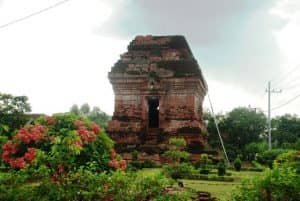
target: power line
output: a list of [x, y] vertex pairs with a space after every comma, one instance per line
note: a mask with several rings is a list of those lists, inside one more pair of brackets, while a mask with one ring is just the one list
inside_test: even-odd
[[57, 3], [43, 9], [30, 14], [15, 20], [14, 20], [2, 25], [0, 25], [0, 29], [5, 28], [9, 26], [17, 23], [28, 19], [29, 18], [36, 16], [50, 10], [62, 5], [66, 3], [71, 0], [65, 0], [61, 1]]
[[289, 87], [281, 88], [284, 90], [288, 90], [296, 88], [300, 86], [300, 83], [299, 82], [293, 85], [287, 86]]
[[290, 103], [300, 97], [300, 94], [298, 94], [298, 95], [294, 97], [286, 102], [280, 105], [273, 108], [271, 109], [274, 110], [278, 109]]
[[278, 84], [284, 81], [287, 77], [288, 76], [293, 72], [298, 69], [300, 69], [298, 64], [297, 66], [293, 68], [289, 71], [283, 75], [282, 74], [281, 79], [279, 76], [279, 78], [276, 82], [276, 79], [272, 79], [271, 81], [272, 81], [274, 86], [278, 86]]
[[300, 77], [299, 75], [290, 80], [283, 85], [280, 86], [288, 86], [288, 87], [284, 87], [287, 88], [289, 87], [290, 83], [291, 84], [295, 84], [295, 80], [297, 84], [298, 83], [300, 83], [296, 81], [299, 81]]

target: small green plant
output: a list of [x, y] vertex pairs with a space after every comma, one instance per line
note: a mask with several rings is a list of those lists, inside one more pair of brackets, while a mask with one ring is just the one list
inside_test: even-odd
[[184, 138], [170, 138], [169, 143], [169, 150], [164, 153], [164, 156], [175, 163], [179, 163], [181, 160], [185, 160], [189, 157], [189, 153], [185, 151], [184, 150], [186, 146], [186, 142]]
[[294, 146], [296, 150], [300, 150], [300, 138], [298, 138], [294, 145]]
[[236, 171], [240, 171], [242, 166], [242, 162], [239, 156], [234, 160], [233, 164]]
[[174, 164], [168, 165], [164, 167], [163, 172], [168, 176], [174, 179], [186, 178], [190, 178], [194, 170], [193, 166], [187, 163], [177, 163], [179, 164]]
[[156, 167], [156, 166], [155, 162], [154, 162], [150, 160], [145, 160], [143, 163], [143, 168], [152, 168]]
[[224, 159], [221, 159], [218, 163], [217, 167], [218, 171], [218, 175], [220, 176], [224, 176], [226, 173], [226, 167]]
[[131, 153], [132, 161], [134, 161], [138, 160], [138, 151], [135, 150]]
[[179, 163], [183, 160], [185, 160], [189, 157], [189, 153], [185, 151], [184, 150], [186, 146], [186, 142], [184, 138], [170, 138], [169, 143], [169, 150], [164, 153], [164, 156], [173, 162], [173, 164], [170, 164], [164, 167], [164, 173], [168, 176], [175, 179], [179, 178], [183, 178], [186, 177], [191, 174], [193, 170], [193, 166], [187, 163]]
[[207, 154], [201, 154], [200, 165], [200, 174], [209, 174], [210, 170], [210, 166], [209, 165], [211, 162]]
[[295, 169], [291, 168], [289, 164], [285, 164], [285, 166], [278, 167], [275, 163], [273, 170], [267, 170], [264, 174], [259, 177], [252, 178], [246, 180], [233, 192], [230, 201], [251, 201], [255, 200], [262, 201], [284, 201], [282, 200], [291, 201], [298, 201], [300, 196], [300, 176], [296, 174]]

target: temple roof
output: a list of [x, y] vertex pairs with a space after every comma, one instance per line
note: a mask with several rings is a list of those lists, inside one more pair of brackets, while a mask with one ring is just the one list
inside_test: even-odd
[[186, 40], [184, 36], [179, 35], [161, 36], [153, 36], [150, 35], [146, 36], [137, 36], [134, 40], [129, 43], [128, 50], [130, 51], [141, 50], [152, 51], [164, 49], [185, 49], [189, 52], [188, 53], [192, 55], [192, 53]]
[[111, 73], [124, 73], [134, 75], [139, 75], [147, 66], [154, 65], [159, 68], [165, 69], [173, 72], [173, 77], [199, 77], [206, 87], [206, 83], [204, 79], [200, 68], [198, 63], [194, 57], [190, 48], [184, 36], [179, 35], [169, 36], [155, 36], [149, 35], [147, 36], [138, 36], [133, 39], [128, 46], [128, 51], [120, 56], [122, 57], [115, 63], [111, 70]]

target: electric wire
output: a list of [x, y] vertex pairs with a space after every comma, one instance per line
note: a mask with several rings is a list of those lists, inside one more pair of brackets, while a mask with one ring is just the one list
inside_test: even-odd
[[284, 103], [277, 106], [271, 109], [272, 111], [275, 110], [276, 110], [287, 105], [295, 100], [300, 97], [300, 94], [298, 94], [298, 95], [292, 98]]
[[282, 88], [282, 90], [288, 90], [296, 88], [300, 86], [300, 83], [299, 82], [293, 85], [291, 85], [285, 88]]
[[19, 22], [26, 20], [30, 18], [38, 15], [55, 8], [62, 5], [66, 3], [71, 0], [62, 0], [64, 1], [60, 1], [52, 5], [38, 11], [37, 11], [25, 16], [14, 20], [2, 25], [0, 25], [0, 29], [5, 28], [11, 25], [13, 25]]
[[272, 79], [271, 82], [273, 82], [273, 86], [275, 87], [279, 85], [281, 83], [286, 80], [287, 76], [288, 76], [295, 71], [299, 69], [300, 69], [299, 63], [298, 65], [297, 65], [289, 71], [281, 76], [281, 79], [280, 76], [276, 82], [276, 79]]

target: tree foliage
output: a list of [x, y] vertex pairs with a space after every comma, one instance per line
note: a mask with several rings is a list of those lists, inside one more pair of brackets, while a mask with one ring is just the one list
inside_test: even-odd
[[[244, 107], [239, 107], [234, 109], [228, 113], [224, 115], [220, 114], [216, 115], [216, 116], [223, 140], [228, 153], [229, 158], [232, 160], [239, 154], [245, 155], [245, 146], [250, 143], [255, 142], [259, 142], [264, 133], [266, 126], [266, 118], [264, 114], [260, 111], [256, 111], [252, 109]], [[212, 147], [220, 147], [220, 142], [218, 134], [212, 117], [209, 113], [205, 113], [204, 117], [208, 122], [207, 128], [209, 133], [209, 142]]]
[[112, 154], [113, 142], [99, 126], [87, 120], [72, 114], [58, 114], [51, 117], [47, 117], [43, 116], [36, 120], [33, 125], [27, 125], [19, 130], [13, 137], [12, 139], [3, 144], [2, 158], [12, 169], [21, 169], [33, 167], [38, 169], [40, 165], [45, 165], [51, 170], [53, 174], [57, 172], [64, 172], [71, 171], [81, 166], [86, 166], [94, 163], [97, 167], [96, 171], [103, 170], [101, 171], [108, 170], [109, 166], [115, 168], [109, 161], [114, 161], [116, 154]]
[[255, 159], [257, 155], [258, 154], [268, 150], [268, 144], [266, 142], [262, 141], [263, 142], [253, 142], [246, 145], [245, 148], [244, 152], [246, 160], [252, 161], [250, 160], [255, 160]]
[[273, 130], [272, 134], [273, 140], [277, 142], [278, 146], [280, 146], [284, 143], [295, 143], [296, 140], [297, 142], [297, 138], [300, 138], [300, 118], [299, 118], [295, 115], [286, 114], [286, 115], [281, 116], [274, 119], [273, 118], [272, 124]]
[[27, 112], [31, 112], [31, 108], [28, 102], [28, 98], [25, 96], [14, 96], [10, 94], [0, 93], [0, 134], [9, 136], [9, 134], [13, 132], [15, 129], [19, 129], [21, 127], [28, 121], [28, 117], [24, 114]]
[[169, 150], [164, 153], [164, 156], [176, 163], [179, 163], [181, 159], [182, 160], [186, 160], [189, 156], [189, 153], [185, 151], [184, 150], [186, 146], [186, 142], [184, 138], [170, 138], [169, 141]]
[[70, 112], [75, 114], [81, 116], [85, 117], [101, 126], [101, 127], [106, 128], [109, 120], [111, 119], [111, 117], [100, 109], [100, 108], [96, 106], [91, 110], [89, 105], [90, 104], [86, 103], [79, 108], [80, 107], [76, 104], [75, 104], [70, 108]]
[[260, 201], [299, 201], [300, 195], [300, 175], [296, 173], [295, 169], [293, 169], [288, 163], [280, 166], [275, 166], [273, 170], [269, 170], [264, 173], [264, 175], [244, 181], [232, 195], [230, 200], [235, 201], [251, 201], [255, 200]]

